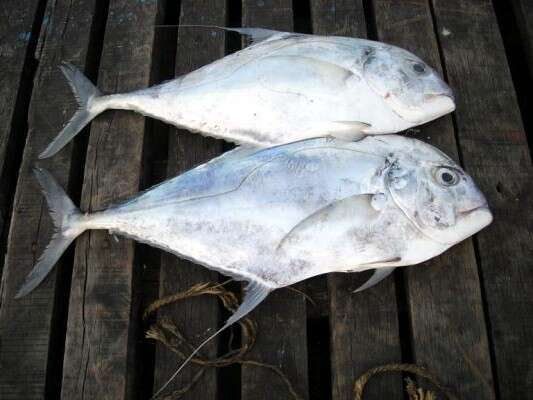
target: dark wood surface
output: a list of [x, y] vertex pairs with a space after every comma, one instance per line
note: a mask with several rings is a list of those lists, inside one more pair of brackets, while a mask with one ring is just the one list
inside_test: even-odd
[[31, 74], [36, 64], [28, 61], [35, 57], [35, 51], [42, 19], [42, 13], [43, 3], [32, 0], [26, 1], [4, 1], [0, 10], [0, 39], [0, 96], [3, 100], [0, 104], [0, 244], [0, 271], [2, 267], [5, 253], [5, 242], [7, 233], [10, 209], [17, 175], [15, 149], [23, 145], [26, 132], [26, 114], [30, 97], [31, 87]]
[[[391, 362], [414, 362], [429, 367], [462, 399], [528, 399], [533, 391], [533, 313], [532, 162], [526, 127], [530, 126], [528, 91], [532, 82], [530, 4], [524, 0], [512, 0], [509, 11], [502, 0], [420, 0], [405, 2], [389, 0], [199, 0], [71, 0], [7, 1], [0, 6], [0, 103], [0, 272], [0, 399], [87, 398], [148, 399], [181, 363], [169, 350], [143, 338], [147, 325], [140, 321], [141, 308], [154, 299], [205, 281], [226, 281], [224, 277], [160, 251], [120, 238], [118, 242], [106, 232], [87, 232], [80, 237], [41, 286], [21, 301], [13, 297], [54, 231], [45, 204], [31, 171], [40, 153], [77, 108], [75, 101], [57, 66], [64, 60], [79, 66], [105, 92], [119, 92], [145, 87], [198, 68], [241, 47], [239, 37], [214, 28], [155, 28], [159, 24], [202, 24], [246, 26], [377, 39], [412, 50], [443, 74], [457, 94], [457, 112], [407, 133], [436, 145], [467, 168], [488, 198], [496, 218], [490, 227], [423, 265], [404, 268], [372, 289], [351, 294], [369, 275], [343, 274], [318, 277], [297, 286], [317, 300], [314, 307], [302, 295], [285, 289], [276, 291], [250, 315], [259, 326], [256, 345], [246, 358], [275, 365], [287, 376], [302, 399], [352, 399], [353, 379], [370, 367]], [[76, 140], [51, 159], [39, 162], [56, 176], [82, 210], [97, 210], [162, 179], [182, 172], [231, 148], [228, 144], [172, 128], [130, 112], [109, 111], [99, 116]], [[220, 370], [209, 369], [184, 399], [291, 399], [283, 382], [269, 370], [245, 364]], [[176, 320], [192, 343], [199, 343], [228, 317], [216, 299], [203, 297], [173, 305], [158, 314]], [[371, 382], [364, 399], [399, 399], [404, 397], [402, 375], [388, 375]], [[203, 356], [214, 356], [226, 350], [227, 333], [203, 348]], [[189, 365], [169, 388], [176, 389], [188, 383], [198, 368]]]
[[[77, 241], [73, 270], [66, 338], [61, 398], [66, 399], [96, 398], [101, 399], [125, 399], [134, 396], [133, 370], [135, 358], [135, 343], [139, 334], [133, 292], [135, 277], [139, 272], [139, 266], [134, 264], [134, 242], [123, 238], [118, 240], [104, 231], [90, 231]], [[110, 111], [92, 123], [88, 145], [81, 201], [81, 209], [85, 211], [99, 210], [120, 198], [128, 197], [139, 190], [145, 122], [143, 116], [119, 111]], [[154, 36], [154, 25], [159, 22], [157, 2], [140, 2], [132, 3], [128, 0], [118, 0], [110, 3], [98, 76], [98, 85], [102, 91], [110, 93], [123, 92], [145, 87], [150, 84], [152, 51]]]
[[[9, 240], [2, 280], [0, 318], [0, 399], [40, 399], [59, 388], [64, 340], [61, 336], [65, 323], [65, 304], [68, 300], [67, 292], [71, 261], [66, 254], [40, 287], [21, 300], [14, 299], [15, 294], [47, 244], [53, 231], [53, 226], [45, 203], [32, 172], [37, 156], [57, 134], [65, 120], [77, 107], [57, 65], [62, 60], [69, 61], [85, 70], [95, 11], [95, 0], [81, 0], [76, 2], [62, 1], [48, 4], [38, 42], [38, 68], [33, 78], [34, 84], [28, 116], [28, 132], [18, 179], [11, 222]], [[68, 145], [55, 159], [41, 162], [65, 187], [71, 180], [80, 178], [73, 176], [72, 145]]]
[[[430, 365], [441, 376], [446, 377], [445, 384], [452, 384], [461, 398], [494, 399], [490, 358], [477, 265], [472, 240], [468, 239], [440, 256], [421, 265], [404, 269], [406, 295], [409, 308], [411, 339], [411, 360], [424, 365]], [[402, 47], [415, 53], [442, 72], [440, 56], [429, 4], [425, 2], [397, 2], [385, 0], [374, 0], [376, 26], [379, 39]], [[416, 136], [442, 149], [459, 162], [452, 116], [446, 116], [418, 129]], [[470, 325], [469, 330], [464, 330], [465, 323]]]
[[[531, 80], [531, 74], [533, 74], [533, 25], [531, 21], [533, 21], [533, 2], [526, 0], [512, 0], [511, 2], [514, 14], [515, 23], [521, 34], [519, 42], [522, 44], [521, 48], [526, 57], [526, 61], [529, 71]], [[510, 21], [511, 25], [514, 21]]]
[[[494, 354], [493, 367], [501, 398], [527, 398], [533, 390], [533, 375], [531, 336], [533, 329], [533, 273], [533, 223], [531, 211], [533, 206], [531, 156], [496, 19], [491, 2], [479, 0], [464, 3], [455, 0], [435, 4], [435, 16], [448, 79], [458, 94], [456, 117], [460, 150], [464, 164], [487, 197], [495, 216], [494, 221], [490, 228], [476, 236], [477, 253]], [[451, 31], [450, 35], [442, 36], [444, 27]]]

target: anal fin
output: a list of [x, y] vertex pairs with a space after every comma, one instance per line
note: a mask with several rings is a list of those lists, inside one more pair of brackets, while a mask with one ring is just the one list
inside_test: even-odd
[[390, 275], [394, 271], [396, 267], [384, 267], [380, 268], [376, 268], [373, 273], [373, 274], [365, 283], [355, 290], [354, 289], [353, 293], [357, 293], [369, 288], [377, 284]]
[[244, 300], [236, 311], [226, 322], [223, 326], [212, 335], [206, 339], [198, 346], [194, 350], [184, 362], [179, 367], [169, 379], [152, 397], [153, 400], [158, 397], [174, 379], [179, 373], [190, 361], [198, 352], [203, 346], [224, 330], [248, 314], [262, 302], [273, 289], [266, 285], [257, 281], [250, 281], [245, 290]]

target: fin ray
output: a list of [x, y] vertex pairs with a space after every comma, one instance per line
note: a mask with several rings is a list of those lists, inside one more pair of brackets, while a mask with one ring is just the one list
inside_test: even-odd
[[78, 69], [73, 65], [67, 62], [63, 62], [60, 68], [71, 89], [73, 94], [78, 102], [79, 108], [68, 122], [59, 133], [39, 156], [40, 160], [54, 155], [64, 147], [68, 143], [93, 119], [105, 109], [104, 107], [94, 107], [95, 100], [101, 98], [102, 94], [98, 88]]
[[61, 187], [48, 171], [39, 168], [35, 168], [34, 173], [41, 187], [42, 191], [45, 196], [56, 231], [52, 236], [51, 240], [32, 270], [26, 277], [24, 282], [14, 298], [19, 298], [28, 294], [42, 282], [50, 272], [65, 250], [75, 238], [86, 229], [80, 221], [82, 214], [74, 205]]

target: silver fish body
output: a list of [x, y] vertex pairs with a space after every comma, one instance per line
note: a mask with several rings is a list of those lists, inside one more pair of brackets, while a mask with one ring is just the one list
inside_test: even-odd
[[445, 250], [449, 245], [427, 240], [396, 205], [388, 192], [386, 183], [387, 155], [374, 152], [370, 139], [358, 144], [341, 144], [319, 139], [285, 146], [259, 152], [239, 149], [151, 190], [135, 199], [92, 216], [88, 223], [95, 228], [104, 228], [162, 248], [233, 277], [261, 283], [272, 288], [282, 287], [325, 272], [374, 268], [383, 260], [389, 265], [408, 265], [423, 261]]
[[[65, 64], [62, 68], [80, 103], [80, 109], [40, 157], [49, 157], [59, 150], [95, 116], [108, 109], [132, 110], [167, 122], [178, 127], [240, 144], [267, 147], [314, 137], [330, 136], [346, 140], [358, 139], [365, 134], [393, 133], [424, 123], [454, 110], [455, 106], [451, 90], [434, 71], [416, 56], [400, 48], [382, 43], [360, 39], [297, 34], [283, 32], [269, 31], [270, 35], [260, 36], [263, 40], [183, 76], [154, 87], [124, 94], [103, 95], [74, 67]], [[257, 36], [257, 29], [239, 29], [253, 34]]]
[[492, 218], [484, 198], [468, 175], [448, 157], [433, 147], [417, 140], [393, 135], [365, 137], [357, 142], [318, 138], [262, 150], [250, 148], [238, 148], [149, 190], [132, 199], [88, 216], [71, 211], [65, 236], [75, 236], [87, 229], [106, 229], [164, 249], [235, 278], [261, 284], [271, 290], [297, 282], [312, 276], [335, 271], [359, 271], [371, 268], [392, 267], [416, 264], [435, 256], [487, 225]]
[[24, 296], [42, 281], [71, 242], [86, 229], [103, 229], [153, 245], [237, 279], [249, 282], [243, 303], [219, 330], [200, 345], [172, 376], [171, 380], [207, 341], [254, 309], [272, 290], [321, 274], [336, 271], [348, 272], [375, 269], [374, 275], [359, 290], [372, 286], [392, 272], [396, 267], [420, 263], [441, 253], [454, 244], [477, 232], [493, 220], [485, 199], [472, 180], [457, 164], [434, 147], [417, 140], [395, 135], [366, 136], [357, 142], [325, 138], [311, 139], [262, 150], [241, 147], [159, 185], [129, 200], [92, 214], [81, 214], [48, 172], [38, 169], [36, 173], [50, 208], [57, 231], [17, 295]]

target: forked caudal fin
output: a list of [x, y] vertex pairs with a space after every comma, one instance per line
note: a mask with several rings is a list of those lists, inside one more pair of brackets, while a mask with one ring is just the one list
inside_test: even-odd
[[84, 231], [86, 230], [86, 226], [83, 221], [84, 217], [79, 210], [72, 202], [61, 187], [48, 171], [40, 168], [35, 168], [34, 173], [40, 185], [47, 202], [49, 209], [56, 231], [53, 235], [51, 240], [31, 272], [27, 276], [24, 283], [15, 297], [19, 298], [26, 295], [39, 285], [49, 273], [60, 257], [72, 241]]
[[51, 157], [64, 147], [70, 141], [95, 117], [106, 109], [105, 102], [98, 101], [102, 99], [102, 94], [83, 73], [71, 64], [65, 62], [60, 67], [61, 70], [70, 86], [75, 97], [78, 103], [79, 107], [68, 123], [67, 123], [56, 137], [39, 156], [40, 159]]
[[168, 386], [179, 373], [191, 360], [199, 351], [203, 346], [224, 330], [242, 318], [249, 313], [261, 303], [261, 301], [265, 299], [272, 289], [272, 288], [256, 281], [251, 281], [246, 288], [244, 299], [242, 303], [235, 313], [229, 318], [223, 326], [199, 345], [179, 367], [167, 381], [152, 397], [152, 399], [156, 399]]

